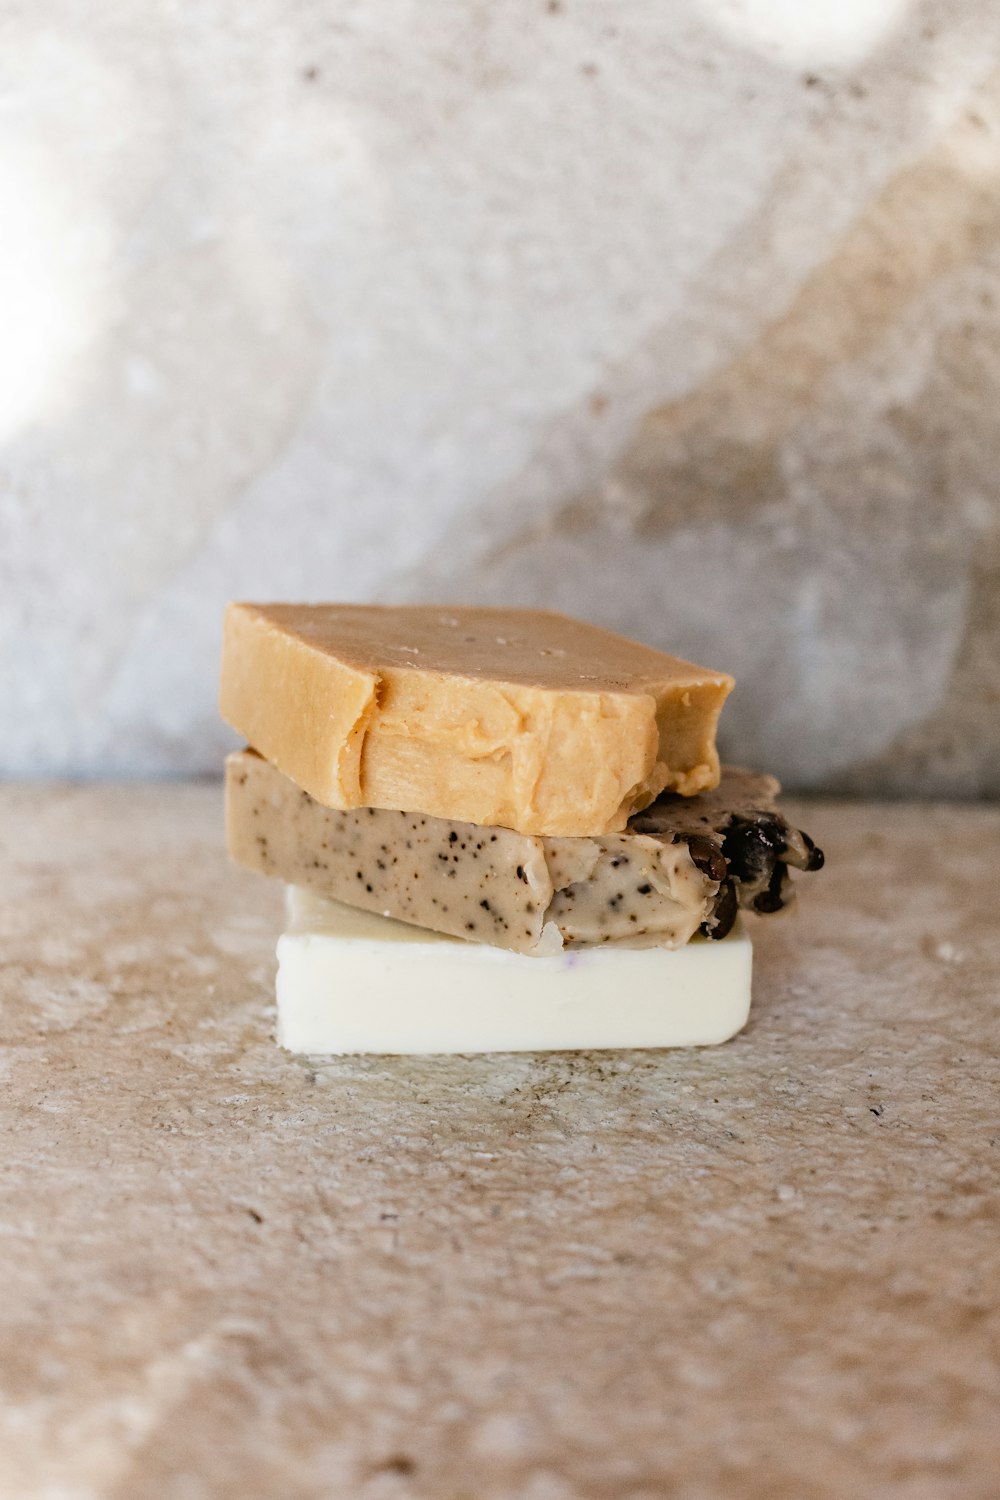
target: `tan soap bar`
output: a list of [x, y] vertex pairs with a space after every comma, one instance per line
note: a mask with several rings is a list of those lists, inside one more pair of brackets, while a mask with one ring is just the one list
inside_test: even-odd
[[593, 835], [623, 829], [629, 816], [667, 788], [689, 796], [718, 785], [716, 724], [733, 680], [579, 621], [544, 611], [458, 607], [255, 604], [230, 604], [225, 621], [220, 713], [259, 752], [318, 801], [329, 807], [399, 809], [541, 835]]

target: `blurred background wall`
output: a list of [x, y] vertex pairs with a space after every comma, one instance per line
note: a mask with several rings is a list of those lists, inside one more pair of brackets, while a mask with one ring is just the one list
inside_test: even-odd
[[0, 773], [134, 774], [212, 770], [229, 741], [213, 707], [220, 612], [226, 597], [539, 602], [571, 610], [738, 675], [726, 729], [726, 752], [802, 786], [924, 794], [1000, 793], [1000, 7], [988, 0], [263, 0], [3, 0], [0, 32]]

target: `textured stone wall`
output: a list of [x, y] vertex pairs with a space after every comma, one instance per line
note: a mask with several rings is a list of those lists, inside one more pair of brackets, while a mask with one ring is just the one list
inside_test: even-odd
[[227, 596], [537, 601], [572, 610], [736, 673], [740, 686], [727, 711], [726, 751], [801, 786], [968, 795], [1000, 792], [1000, 9], [990, 0], [634, 0], [419, 0], [222, 0], [196, 5], [24, 0], [0, 10], [0, 690], [0, 769], [11, 774], [209, 770], [229, 741], [213, 712], [219, 614]]

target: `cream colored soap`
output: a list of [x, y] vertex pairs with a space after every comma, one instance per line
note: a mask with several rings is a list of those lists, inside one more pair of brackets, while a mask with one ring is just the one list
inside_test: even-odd
[[289, 888], [289, 923], [278, 945], [277, 1007], [279, 1043], [291, 1051], [313, 1054], [375, 1053], [408, 1054], [696, 1046], [722, 1043], [745, 1026], [750, 1009], [752, 952], [750, 941], [737, 929], [721, 942], [697, 940], [677, 950], [616, 944], [536, 958], [428, 932]]
[[226, 615], [220, 700], [221, 713], [264, 757], [323, 805], [339, 809], [369, 807], [404, 810], [540, 835], [583, 836], [622, 830], [629, 816], [667, 788], [690, 796], [719, 783], [716, 725], [733, 680], [562, 615], [526, 610], [400, 606], [231, 604]]

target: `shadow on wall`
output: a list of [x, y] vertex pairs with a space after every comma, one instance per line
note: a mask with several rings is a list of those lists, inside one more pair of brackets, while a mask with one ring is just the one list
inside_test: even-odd
[[[995, 74], [975, 104], [932, 152], [894, 178], [777, 319], [734, 359], [685, 396], [644, 413], [601, 480], [460, 565], [400, 583], [396, 597], [428, 597], [450, 591], [455, 598], [544, 604], [578, 613], [583, 598], [593, 619], [735, 673], [739, 684], [724, 719], [725, 752], [776, 771], [789, 785], [891, 793], [996, 794], [1000, 791], [1000, 517], [996, 481], [1000, 451], [995, 415], [1000, 395], [1000, 77]], [[764, 257], [770, 222], [764, 215], [707, 270], [705, 284], [725, 287], [739, 276], [738, 260]], [[697, 336], [673, 322], [633, 359], [642, 368], [668, 368], [676, 338]], [[457, 534], [441, 554], [452, 560], [464, 544]], [[593, 401], [595, 419], [611, 398], [603, 393]], [[615, 378], [628, 385], [627, 361]]]

